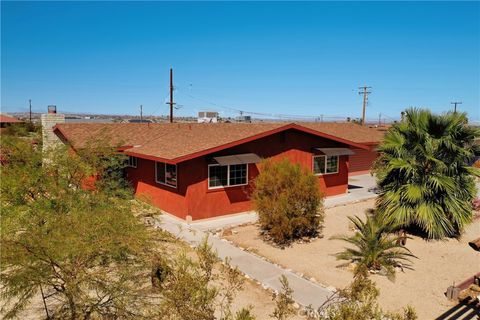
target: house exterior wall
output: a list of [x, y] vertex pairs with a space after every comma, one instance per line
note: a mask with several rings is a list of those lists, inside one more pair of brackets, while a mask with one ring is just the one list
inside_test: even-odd
[[[137, 168], [127, 168], [127, 176], [132, 182], [137, 196], [146, 199], [163, 210], [184, 219], [189, 215], [195, 220], [247, 211], [253, 209], [250, 198], [254, 181], [260, 170], [258, 164], [248, 164], [248, 184], [243, 186], [237, 186], [215, 189], [208, 189], [208, 164], [214, 163], [213, 157], [226, 155], [246, 153], [254, 153], [263, 158], [281, 159], [286, 158], [308, 170], [312, 170], [314, 153], [313, 148], [322, 147], [347, 147], [337, 142], [294, 130], [286, 131], [230, 148], [214, 154], [200, 157], [180, 163], [177, 167], [178, 177], [178, 184], [177, 189], [155, 183], [155, 166], [154, 161], [139, 159]], [[348, 156], [339, 156], [339, 173], [318, 176], [319, 188], [324, 195], [329, 196], [346, 193], [348, 186]]]
[[349, 156], [349, 175], [352, 176], [369, 173], [374, 162], [378, 156], [378, 152], [376, 150], [377, 145], [371, 145], [369, 150], [365, 150], [353, 147], [352, 146], [352, 150], [356, 154]]

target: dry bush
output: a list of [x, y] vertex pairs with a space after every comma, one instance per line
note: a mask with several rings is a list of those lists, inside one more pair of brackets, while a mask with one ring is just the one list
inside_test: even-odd
[[283, 245], [287, 244], [293, 240], [303, 237], [317, 237], [323, 218], [323, 200], [318, 187], [318, 179], [312, 173], [302, 169], [299, 164], [293, 164], [289, 160], [273, 161], [269, 159], [261, 163], [261, 171], [256, 180], [253, 195], [254, 203], [259, 216], [259, 220], [261, 227], [276, 244]]

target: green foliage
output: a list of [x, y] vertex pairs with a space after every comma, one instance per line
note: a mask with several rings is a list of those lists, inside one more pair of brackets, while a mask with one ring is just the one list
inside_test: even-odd
[[28, 136], [32, 134], [39, 134], [41, 131], [41, 126], [38, 126], [32, 123], [27, 122], [24, 122], [20, 123], [15, 123], [8, 126], [2, 131], [2, 135], [8, 135], [20, 137], [24, 137]]
[[413, 320], [417, 319], [414, 309], [410, 307], [406, 307], [403, 314], [384, 312], [379, 306], [377, 300], [379, 295], [379, 291], [376, 287], [374, 282], [369, 279], [367, 274], [364, 270], [357, 274], [350, 286], [337, 292], [329, 298], [326, 304], [315, 310], [311, 307], [307, 312], [307, 319], [310, 320]]
[[395, 267], [410, 268], [409, 259], [415, 256], [407, 249], [399, 244], [399, 237], [393, 236], [390, 233], [394, 227], [387, 224], [377, 216], [367, 215], [366, 221], [362, 221], [358, 216], [348, 218], [354, 225], [357, 231], [353, 236], [345, 236], [347, 235], [333, 237], [333, 239], [342, 240], [353, 246], [335, 255], [337, 259], [351, 261], [357, 264], [356, 271], [360, 272], [365, 269], [373, 271], [378, 271], [383, 270], [388, 277], [393, 280], [395, 273]]
[[273, 297], [275, 302], [275, 308], [273, 312], [270, 316], [274, 319], [279, 320], [286, 320], [293, 316], [297, 314], [294, 305], [294, 301], [292, 296], [293, 292], [289, 285], [288, 280], [285, 275], [281, 275], [280, 282], [282, 286], [282, 291]]
[[106, 170], [110, 161], [85, 162], [79, 155], [62, 148], [51, 151], [51, 157], [45, 161], [40, 150], [31, 141], [13, 136], [2, 136], [2, 152], [7, 162], [1, 169], [1, 238], [2, 254], [0, 258], [2, 267], [1, 274], [2, 295], [5, 302], [2, 308], [4, 318], [13, 318], [27, 306], [34, 297], [38, 297], [40, 287], [55, 303], [52, 312], [56, 318], [77, 319], [120, 317], [133, 319], [141, 317], [145, 304], [149, 302], [144, 284], [138, 279], [148, 279], [149, 260], [155, 253], [151, 249], [155, 247], [154, 239], [144, 226], [132, 215], [130, 199], [113, 196], [117, 194], [99, 184], [94, 192], [82, 189], [85, 179], [102, 170]]
[[286, 159], [279, 161], [274, 161], [270, 159], [264, 161], [261, 166], [262, 170], [255, 180], [255, 189], [253, 195], [254, 203], [259, 216], [259, 221], [262, 229], [266, 231], [273, 241], [280, 245], [284, 245], [297, 238], [307, 236], [316, 236], [323, 219], [322, 199], [318, 187], [318, 179], [312, 173], [301, 169], [300, 165], [295, 165]]
[[234, 315], [231, 309], [231, 305], [237, 292], [242, 289], [244, 279], [238, 270], [231, 267], [228, 260], [219, 269], [215, 267], [219, 258], [208, 244], [207, 239], [202, 242], [195, 250], [195, 257], [189, 257], [186, 252], [181, 253], [167, 264], [169, 268], [165, 270], [165, 278], [161, 283], [159, 289], [162, 301], [160, 311], [161, 319], [176, 320], [211, 320], [215, 319], [228, 320], [244, 320], [255, 319], [248, 308], [240, 310]]
[[243, 278], [237, 268], [231, 268], [228, 261], [219, 266], [217, 255], [211, 249], [206, 240], [196, 249], [194, 258], [189, 250], [181, 253], [171, 252], [181, 246], [175, 239], [174, 250], [166, 244], [172, 240], [160, 232], [149, 230], [131, 211], [146, 211], [131, 198], [131, 192], [122, 180], [123, 158], [110, 149], [93, 144], [85, 149], [73, 152], [65, 146], [49, 150], [48, 157], [44, 159], [40, 148], [27, 139], [7, 135], [2, 137], [1, 148], [5, 163], [1, 168], [1, 235], [0, 242], [2, 249], [0, 279], [3, 300], [2, 315], [5, 319], [17, 317], [36, 298], [40, 297], [41, 290], [49, 296], [47, 300], [50, 316], [61, 319], [93, 319], [242, 320], [254, 320], [249, 308], [238, 310], [235, 314], [230, 307], [237, 292], [242, 289]]
[[472, 201], [476, 195], [474, 176], [480, 176], [480, 170], [469, 165], [478, 151], [479, 146], [474, 144], [474, 139], [480, 136], [480, 129], [468, 126], [466, 113], [448, 113], [441, 115], [436, 115], [427, 110], [417, 109], [408, 109], [405, 113], [404, 120], [393, 125], [378, 148], [380, 155], [375, 164], [375, 171], [380, 192], [377, 202], [378, 213], [385, 219], [404, 227], [416, 227], [425, 232], [428, 238], [456, 237], [461, 234], [465, 226], [473, 220]]

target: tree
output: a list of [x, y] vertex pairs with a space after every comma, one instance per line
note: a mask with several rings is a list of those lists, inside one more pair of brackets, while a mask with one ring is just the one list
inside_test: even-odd
[[158, 248], [152, 235], [132, 214], [132, 201], [125, 197], [117, 197], [118, 191], [112, 193], [110, 188], [115, 181], [97, 183], [95, 191], [82, 189], [86, 177], [111, 170], [109, 156], [115, 157], [113, 150], [108, 154], [91, 151], [90, 156], [93, 161], [87, 162], [83, 156], [63, 148], [53, 149], [47, 162], [43, 159], [41, 150], [27, 139], [10, 136], [2, 137], [2, 154], [6, 159], [6, 164], [1, 169], [1, 238], [2, 254], [0, 258], [2, 267], [1, 276], [2, 294], [6, 301], [1, 310], [5, 318], [14, 318], [42, 291], [54, 301], [49, 311], [54, 317], [69, 319], [115, 318], [135, 319], [142, 317], [150, 302], [147, 283], [148, 275], [150, 260], [156, 253], [152, 248]]
[[286, 320], [293, 316], [297, 314], [294, 305], [294, 301], [292, 296], [293, 292], [289, 285], [288, 280], [285, 275], [281, 275], [280, 282], [282, 286], [282, 291], [275, 295], [274, 294], [275, 308], [271, 316], [271, 317], [277, 320]]
[[317, 235], [321, 224], [323, 220], [322, 198], [318, 188], [318, 179], [312, 173], [302, 169], [298, 164], [293, 164], [287, 159], [276, 161], [269, 159], [262, 162], [260, 174], [256, 177], [253, 195], [255, 207], [259, 215], [259, 222], [262, 229], [266, 231], [273, 241], [278, 244], [284, 245], [297, 238], [307, 236], [312, 237]]
[[399, 238], [389, 234], [395, 226], [386, 224], [379, 216], [367, 215], [366, 221], [362, 221], [358, 216], [348, 218], [354, 225], [357, 231], [353, 236], [345, 236], [347, 235], [333, 237], [333, 239], [342, 240], [354, 246], [347, 249], [335, 255], [338, 260], [347, 260], [356, 263], [356, 272], [365, 269], [375, 271], [385, 270], [386, 275], [393, 280], [395, 273], [395, 267], [410, 268], [409, 262], [409, 258], [415, 257], [408, 249], [399, 244]]
[[379, 189], [379, 196], [376, 203], [378, 213], [385, 219], [403, 227], [414, 227], [425, 233], [428, 238], [458, 237], [473, 218], [472, 201], [476, 194], [474, 176], [480, 176], [480, 170], [469, 166], [479, 149], [474, 143], [474, 139], [480, 136], [480, 130], [468, 125], [466, 113], [450, 113], [436, 115], [427, 110], [419, 109], [407, 109], [403, 121], [392, 125], [378, 149], [380, 155], [375, 164], [375, 172]]

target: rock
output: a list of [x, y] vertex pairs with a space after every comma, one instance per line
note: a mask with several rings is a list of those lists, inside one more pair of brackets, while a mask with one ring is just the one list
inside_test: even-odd
[[225, 229], [224, 231], [223, 229], [222, 236], [231, 236], [233, 234], [231, 229]]

